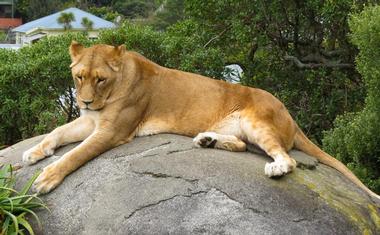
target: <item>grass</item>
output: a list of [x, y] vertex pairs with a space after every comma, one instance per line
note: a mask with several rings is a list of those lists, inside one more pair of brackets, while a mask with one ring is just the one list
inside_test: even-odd
[[35, 173], [22, 188], [19, 192], [14, 189], [16, 181], [12, 166], [10, 165], [5, 165], [0, 167], [0, 235], [8, 235], [29, 234], [33, 235], [34, 233], [33, 229], [28, 220], [27, 214], [35, 218], [39, 226], [41, 226], [39, 219], [34, 210], [38, 208], [44, 208], [48, 209], [38, 197], [34, 194], [27, 194], [33, 183], [39, 174], [40, 172]]

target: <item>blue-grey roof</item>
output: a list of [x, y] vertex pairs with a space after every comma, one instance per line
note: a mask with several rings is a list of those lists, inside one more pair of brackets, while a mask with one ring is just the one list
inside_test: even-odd
[[69, 8], [62, 11], [49, 15], [33, 21], [27, 23], [13, 29], [12, 31], [17, 32], [26, 32], [32, 29], [38, 28], [47, 29], [64, 29], [63, 25], [58, 23], [57, 19], [59, 18], [62, 12], [70, 12], [74, 14], [75, 20], [71, 23], [72, 29], [86, 29], [81, 25], [82, 18], [86, 17], [93, 22], [93, 29], [114, 28], [115, 24], [111, 22], [105, 20], [89, 13], [81, 10], [77, 8]]

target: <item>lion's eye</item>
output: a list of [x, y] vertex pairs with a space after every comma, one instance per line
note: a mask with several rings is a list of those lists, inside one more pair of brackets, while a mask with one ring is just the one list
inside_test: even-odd
[[82, 81], [82, 76], [76, 76], [77, 79], [81, 81]]
[[98, 84], [101, 83], [105, 82], [105, 79], [103, 78], [98, 78], [97, 81]]

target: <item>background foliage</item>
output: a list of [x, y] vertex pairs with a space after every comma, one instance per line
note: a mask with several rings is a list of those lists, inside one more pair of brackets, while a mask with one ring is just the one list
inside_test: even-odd
[[[77, 111], [74, 107], [72, 89], [71, 73], [68, 67], [70, 60], [67, 49], [74, 35], [65, 35], [65, 36], [44, 40], [30, 47], [24, 47], [18, 51], [8, 50], [0, 50], [0, 124], [0, 145], [9, 145], [28, 137], [44, 133], [65, 122], [70, 120], [77, 115]], [[76, 35], [76, 39], [80, 41], [86, 42], [84, 35]]]
[[[379, 192], [379, 141], [375, 134], [379, 104], [376, 92], [378, 88], [379, 74], [376, 65], [379, 49], [378, 27], [380, 27], [380, 18], [375, 14], [377, 1], [365, 0], [320, 1], [316, 0], [273, 0], [269, 1], [259, 0], [185, 0], [136, 0], [58, 1], [52, 6], [49, 13], [71, 6], [82, 8], [108, 20], [123, 19], [118, 29], [102, 31], [98, 41], [90, 41], [82, 34], [68, 34], [61, 37], [42, 40], [34, 45], [17, 51], [0, 51], [0, 145], [11, 144], [24, 138], [49, 131], [57, 125], [69, 121], [78, 115], [73, 97], [69, 66], [70, 62], [67, 50], [72, 38], [89, 45], [94, 43], [123, 44], [161, 65], [202, 74], [217, 79], [225, 79], [226, 65], [237, 64], [245, 71], [240, 79], [242, 84], [262, 88], [271, 92], [286, 104], [292, 115], [310, 138], [327, 149], [331, 153], [350, 166], [371, 188]], [[17, 0], [18, 13], [30, 20], [47, 11], [48, 3], [38, 13], [37, 0]]]
[[326, 149], [343, 162], [348, 163], [351, 169], [376, 191], [380, 193], [380, 173], [379, 169], [380, 163], [380, 138], [379, 134], [380, 126], [380, 96], [379, 92], [380, 86], [380, 69], [378, 65], [378, 59], [380, 56], [380, 6], [366, 8], [362, 13], [352, 17], [350, 21], [350, 26], [352, 30], [352, 42], [357, 46], [360, 51], [356, 61], [357, 68], [363, 77], [365, 83], [366, 91], [365, 106], [361, 111], [354, 113], [348, 113], [337, 118], [335, 122], [335, 128], [326, 133], [324, 141], [324, 145]]

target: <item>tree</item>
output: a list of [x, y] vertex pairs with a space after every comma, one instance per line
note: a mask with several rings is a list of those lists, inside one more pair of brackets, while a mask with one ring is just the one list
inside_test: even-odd
[[352, 42], [357, 46], [360, 51], [356, 60], [358, 70], [363, 77], [365, 83], [366, 91], [365, 106], [361, 111], [354, 113], [348, 113], [338, 118], [335, 122], [335, 128], [326, 133], [324, 140], [324, 145], [327, 151], [335, 155], [339, 159], [349, 165], [352, 170], [375, 192], [380, 193], [380, 173], [379, 169], [380, 161], [380, 138], [379, 134], [380, 126], [380, 96], [379, 92], [380, 82], [378, 60], [380, 56], [380, 6], [367, 7], [361, 14], [354, 14], [350, 20], [350, 25]]
[[87, 10], [92, 14], [93, 14], [106, 20], [115, 22], [116, 18], [122, 15], [115, 11], [113, 11], [111, 7], [107, 6], [100, 7], [94, 6], [95, 7], [91, 7]]
[[183, 19], [185, 15], [184, 14], [184, 1], [182, 0], [165, 0], [158, 8], [155, 12], [152, 21], [152, 25], [156, 28], [160, 30], [163, 30], [170, 26]]
[[114, 10], [122, 14], [127, 18], [145, 18], [149, 16], [154, 10], [156, 7], [154, 0], [149, 0], [145, 1], [139, 0], [129, 0], [125, 1], [116, 1], [113, 7]]
[[48, 15], [58, 11], [62, 9], [63, 5], [63, 1], [61, 0], [15, 0], [16, 10], [16, 16], [18, 17], [22, 17], [24, 22], [28, 22]]
[[91, 30], [93, 27], [93, 22], [89, 19], [87, 17], [83, 17], [81, 23], [81, 24], [86, 30], [87, 31]]
[[71, 22], [75, 21], [75, 17], [73, 13], [71, 12], [62, 12], [57, 20], [59, 24], [62, 24], [65, 30], [68, 30], [72, 28]]
[[205, 48], [217, 49], [221, 51], [220, 57], [228, 64], [238, 64], [244, 71], [242, 83], [268, 90], [283, 101], [305, 132], [320, 144], [322, 137], [322, 131], [331, 128], [336, 116], [345, 112], [358, 110], [363, 103], [363, 89], [361, 77], [354, 69], [354, 60], [357, 50], [349, 41], [347, 35], [348, 31], [347, 16], [363, 8], [370, 1], [360, 1], [346, 0], [342, 1], [294, 0], [275, 0], [271, 1], [259, 0], [236, 0], [214, 1], [190, 0], [185, 2], [185, 18], [195, 22], [187, 27], [197, 27], [194, 37]]

